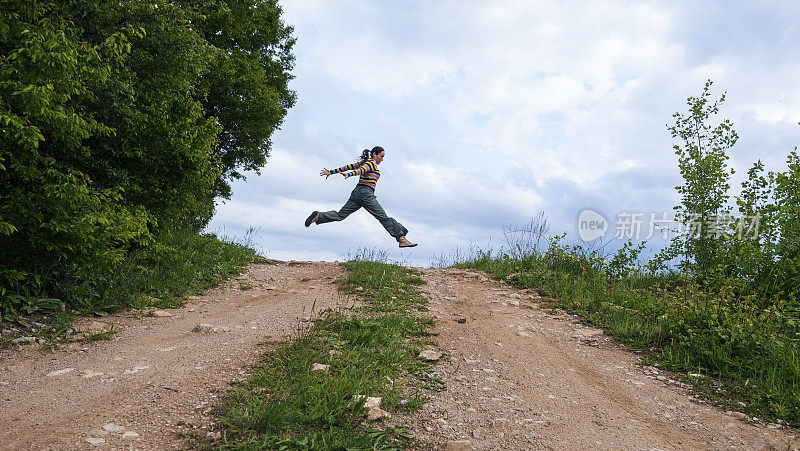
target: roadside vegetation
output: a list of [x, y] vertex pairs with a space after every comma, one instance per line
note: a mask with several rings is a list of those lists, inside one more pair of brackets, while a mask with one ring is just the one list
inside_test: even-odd
[[291, 28], [283, 23], [277, 1], [235, 0], [170, 1], [128, 0], [110, 2], [33, 0], [0, 0], [0, 169], [0, 323], [26, 327], [30, 316], [37, 313], [57, 314], [51, 327], [58, 329], [70, 312], [103, 314], [121, 307], [152, 305], [164, 308], [179, 305], [182, 294], [216, 283], [256, 257], [252, 250], [201, 232], [215, 212], [215, 199], [230, 196], [230, 181], [266, 164], [271, 138], [295, 100], [295, 93], [288, 88], [293, 62]]
[[[269, 352], [247, 380], [242, 382], [217, 412], [221, 419], [221, 440], [206, 444], [200, 436], [194, 445], [226, 449], [401, 449], [414, 442], [403, 430], [385, 426], [385, 417], [369, 422], [364, 405], [368, 397], [381, 397], [380, 409], [395, 414], [414, 410], [426, 402], [425, 392], [443, 389], [443, 384], [428, 362], [417, 357], [428, 343], [428, 328], [433, 322], [414, 313], [425, 309], [426, 302], [417, 287], [425, 282], [412, 270], [381, 262], [361, 260], [343, 263], [349, 274], [339, 283], [343, 297], [358, 296], [364, 303], [348, 309], [321, 312], [296, 339]], [[311, 371], [313, 364], [329, 365], [324, 371]]]
[[800, 157], [795, 150], [789, 152], [785, 171], [765, 173], [762, 162], [755, 162], [733, 203], [730, 199], [728, 153], [739, 137], [728, 120], [710, 124], [726, 96], [710, 102], [710, 80], [699, 97], [688, 98], [688, 114], [675, 113], [675, 124], [669, 129], [676, 142], [674, 148], [685, 184], [677, 187], [682, 203], [675, 208], [678, 225], [688, 232], [679, 234], [665, 249], [647, 262], [640, 258], [644, 245], [628, 242], [611, 256], [590, 245], [565, 243], [565, 235], [549, 236], [545, 217], [540, 215], [526, 230], [507, 233], [507, 246], [499, 251], [479, 250], [455, 263], [456, 267], [480, 269], [518, 286], [535, 289], [553, 298], [553, 305], [579, 313], [585, 322], [598, 327], [645, 354], [644, 362], [677, 372], [694, 385], [695, 391], [719, 404], [773, 422], [800, 426], [800, 207]]

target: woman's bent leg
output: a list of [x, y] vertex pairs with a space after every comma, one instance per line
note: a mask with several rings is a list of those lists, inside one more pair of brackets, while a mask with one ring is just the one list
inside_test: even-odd
[[358, 202], [353, 199], [352, 195], [342, 208], [338, 212], [334, 210], [325, 212], [320, 212], [316, 224], [320, 224], [344, 220], [348, 216], [359, 209], [361, 207]]
[[387, 216], [384, 210], [378, 202], [377, 198], [372, 194], [364, 195], [362, 199], [362, 206], [380, 222], [390, 235], [396, 239], [407, 234], [408, 230], [401, 224], [393, 218]]

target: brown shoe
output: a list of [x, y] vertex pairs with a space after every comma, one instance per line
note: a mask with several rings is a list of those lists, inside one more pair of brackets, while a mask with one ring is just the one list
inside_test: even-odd
[[397, 239], [400, 248], [417, 246], [417, 243], [413, 243], [407, 240], [405, 236], [402, 236], [398, 238]]

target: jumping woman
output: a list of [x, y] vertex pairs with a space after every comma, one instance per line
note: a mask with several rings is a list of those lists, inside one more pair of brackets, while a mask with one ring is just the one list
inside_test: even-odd
[[306, 219], [305, 226], [309, 227], [312, 223], [323, 224], [328, 222], [341, 221], [354, 212], [363, 207], [379, 221], [391, 236], [395, 238], [401, 248], [417, 246], [417, 244], [409, 242], [405, 236], [408, 232], [406, 228], [394, 219], [387, 216], [384, 210], [379, 203], [374, 193], [375, 187], [380, 175], [378, 167], [385, 157], [385, 150], [381, 147], [377, 146], [370, 150], [364, 150], [358, 162], [346, 165], [340, 168], [331, 170], [324, 169], [319, 173], [327, 179], [330, 175], [340, 173], [346, 178], [352, 176], [359, 175], [359, 181], [344, 206], [338, 211], [319, 212], [315, 211]]

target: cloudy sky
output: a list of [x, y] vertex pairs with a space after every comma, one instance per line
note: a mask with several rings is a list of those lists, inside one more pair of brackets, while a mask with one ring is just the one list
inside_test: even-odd
[[[362, 249], [385, 250], [391, 259], [424, 266], [475, 248], [498, 248], [505, 243], [503, 227], [522, 227], [542, 210], [550, 221], [552, 233], [568, 232], [570, 240], [578, 241], [577, 218], [582, 209], [590, 208], [612, 221], [604, 240], [617, 247], [614, 222], [622, 212], [670, 212], [677, 199], [674, 187], [681, 182], [667, 126], [674, 111], [686, 111], [686, 97], [700, 95], [705, 80], [713, 79], [712, 96], [728, 92], [721, 116], [731, 118], [741, 138], [731, 153], [735, 187], [756, 158], [764, 161], [768, 169], [783, 169], [786, 153], [800, 143], [800, 45], [800, 1], [405, 1], [354, 1], [294, 0], [282, 3], [286, 22], [294, 26], [297, 39], [294, 88], [299, 99], [275, 137], [272, 154], [261, 172], [233, 185], [233, 198], [221, 204], [209, 229], [235, 238], [254, 226], [255, 245], [271, 259], [342, 260]], [[362, 210], [342, 222], [304, 228], [302, 223], [311, 211], [340, 209], [357, 180], [319, 177], [319, 170], [355, 161], [361, 149], [377, 145], [387, 149], [376, 194], [387, 212], [410, 230], [408, 238], [421, 246], [401, 251], [376, 220]]]

